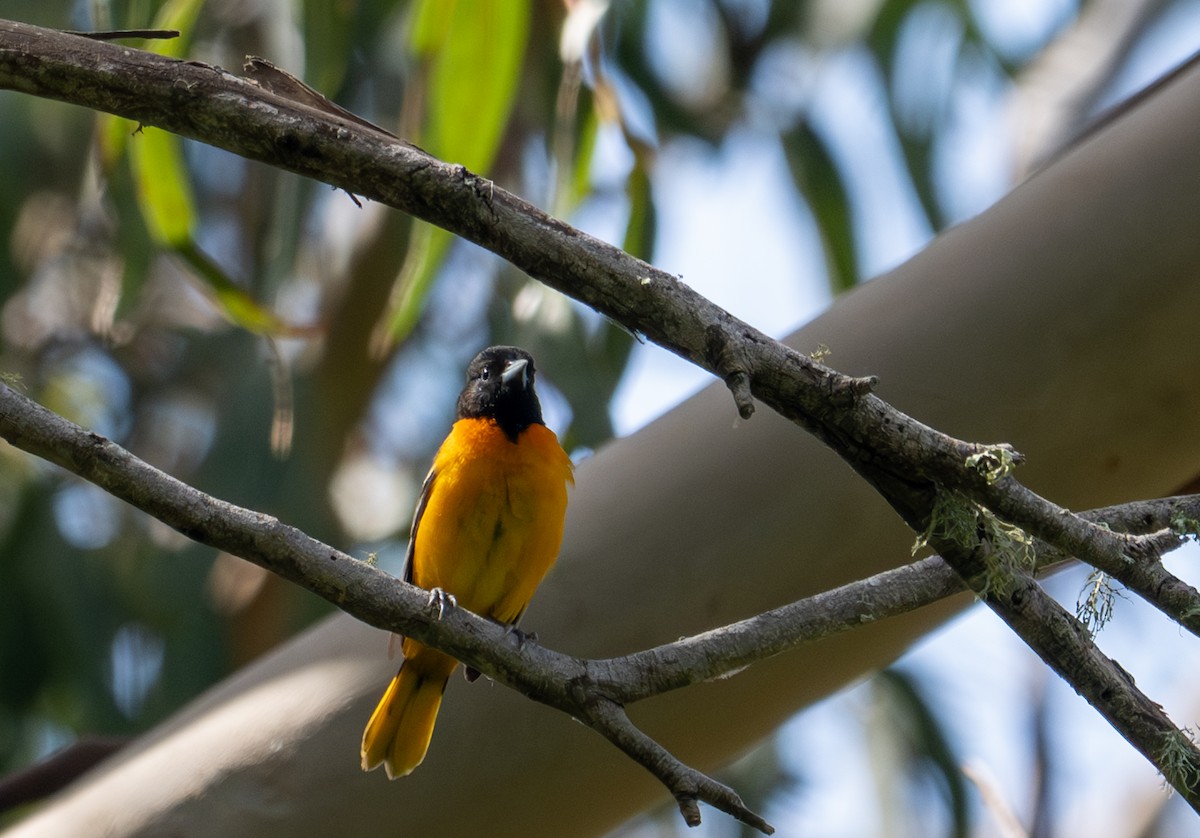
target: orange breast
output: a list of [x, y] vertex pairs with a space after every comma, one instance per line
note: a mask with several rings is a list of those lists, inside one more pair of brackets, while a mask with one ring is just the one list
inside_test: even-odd
[[518, 619], [556, 558], [561, 544], [567, 497], [567, 484], [573, 482], [571, 464], [553, 432], [542, 425], [531, 425], [514, 444], [492, 421], [468, 419], [457, 422], [433, 462], [434, 482], [417, 531], [412, 568], [413, 583], [425, 588], [439, 587], [455, 596], [460, 606], [507, 624]]

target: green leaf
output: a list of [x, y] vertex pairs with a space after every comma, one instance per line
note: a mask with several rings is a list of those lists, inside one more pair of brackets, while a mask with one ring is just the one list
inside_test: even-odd
[[182, 58], [186, 55], [191, 42], [191, 34], [205, 0], [168, 0], [161, 7], [152, 27], [158, 29], [177, 30], [181, 33], [180, 37], [171, 39], [156, 39], [148, 41], [145, 48], [149, 51], [161, 55], [174, 58]]
[[419, 59], [430, 62], [428, 127], [421, 144], [434, 155], [482, 173], [491, 167], [505, 130], [519, 84], [530, 22], [530, 3], [526, 0], [420, 0], [415, 9], [411, 43]]
[[961, 755], [957, 754], [948, 732], [944, 715], [939, 715], [938, 709], [925, 695], [918, 680], [910, 674], [896, 668], [890, 668], [876, 675], [872, 682], [877, 692], [877, 698], [885, 704], [881, 718], [889, 719], [895, 734], [907, 748], [905, 757], [915, 771], [906, 774], [910, 777], [919, 772], [932, 780], [942, 796], [946, 814], [951, 822], [945, 834], [958, 838], [970, 835], [970, 812], [968, 788], [962, 768]]
[[782, 136], [785, 155], [797, 187], [812, 209], [824, 247], [831, 289], [836, 294], [853, 287], [858, 280], [858, 268], [855, 250], [855, 234], [849, 194], [833, 158], [822, 139], [806, 124], [802, 124]]
[[390, 344], [404, 340], [416, 326], [424, 307], [425, 300], [436, 276], [443, 257], [453, 238], [447, 231], [417, 220], [413, 225], [408, 246], [407, 258], [397, 280], [397, 293], [394, 293], [387, 320], [385, 343]]
[[650, 178], [640, 155], [628, 178], [626, 186], [626, 192], [630, 202], [630, 212], [622, 245], [625, 251], [644, 260], [651, 259], [655, 239], [657, 219]]
[[296, 336], [304, 334], [309, 330], [289, 323], [255, 300], [248, 291], [234, 282], [221, 267], [199, 249], [190, 238], [171, 249], [203, 280], [215, 303], [226, 318], [235, 325], [255, 334], [278, 336]]
[[591, 176], [592, 162], [601, 124], [595, 108], [588, 108], [579, 124], [574, 163], [564, 193], [555, 197], [562, 210], [559, 214], [564, 217], [577, 207], [591, 190]]
[[[152, 127], [137, 131], [138, 137], [129, 145], [130, 159], [140, 209], [148, 229], [155, 242], [165, 247], [177, 247], [189, 242], [197, 217], [179, 137]], [[195, 21], [205, 0], [168, 0], [154, 21], [155, 28], [180, 30], [180, 38], [152, 41], [149, 51], [170, 57], [179, 58], [186, 54]]]
[[[529, 0], [421, 0], [414, 5], [410, 44], [416, 56], [428, 66], [427, 123], [418, 141], [433, 155], [480, 173], [489, 171], [499, 149], [519, 86], [530, 21]], [[421, 224], [414, 225], [409, 259], [419, 258], [419, 262], [411, 262], [401, 274], [399, 293], [392, 295], [395, 302], [384, 319], [388, 342], [403, 340], [416, 325], [443, 258], [453, 238], [450, 233]]]
[[179, 139], [170, 133], [153, 128], [147, 128], [139, 131], [136, 139], [129, 146], [130, 158], [140, 210], [153, 240], [159, 245], [170, 248], [182, 246], [190, 241], [196, 220], [194, 202]]
[[[253, 298], [248, 291], [235, 283], [220, 266], [200, 250], [194, 239], [197, 214], [180, 137], [155, 128], [133, 127], [134, 123], [122, 120], [124, 128], [135, 135], [128, 145], [129, 157], [139, 208], [148, 231], [155, 244], [174, 253], [183, 260], [204, 283], [214, 303], [230, 322], [252, 333], [268, 335], [293, 335], [305, 331], [280, 318]], [[155, 28], [180, 30], [181, 38], [152, 41], [148, 47], [152, 52], [180, 59], [186, 55], [195, 23], [205, 0], [168, 0], [154, 21]]]
[[326, 0], [303, 0], [303, 31], [304, 35], [305, 79], [308, 84], [326, 96], [333, 97], [344, 81], [348, 63], [353, 47], [353, 24], [357, 3], [333, 2]]

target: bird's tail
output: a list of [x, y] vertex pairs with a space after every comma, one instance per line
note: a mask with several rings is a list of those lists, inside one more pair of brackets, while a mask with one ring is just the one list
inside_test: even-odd
[[361, 751], [363, 770], [370, 771], [383, 764], [390, 780], [407, 775], [423, 761], [429, 745], [447, 681], [457, 664], [451, 657], [407, 640], [405, 646], [406, 659], [388, 687], [367, 724], [363, 737]]

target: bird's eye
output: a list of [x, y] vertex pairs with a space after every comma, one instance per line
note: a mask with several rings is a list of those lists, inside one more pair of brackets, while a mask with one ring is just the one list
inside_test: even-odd
[[490, 376], [490, 371], [486, 367], [481, 371], [480, 378], [485, 381], [489, 380]]

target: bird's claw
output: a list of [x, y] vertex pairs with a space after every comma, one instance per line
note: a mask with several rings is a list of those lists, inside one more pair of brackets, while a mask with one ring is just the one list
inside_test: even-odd
[[454, 595], [447, 592], [439, 587], [435, 587], [430, 591], [428, 603], [427, 607], [431, 610], [436, 609], [438, 621], [442, 619], [446, 610], [457, 607], [457, 601]]

